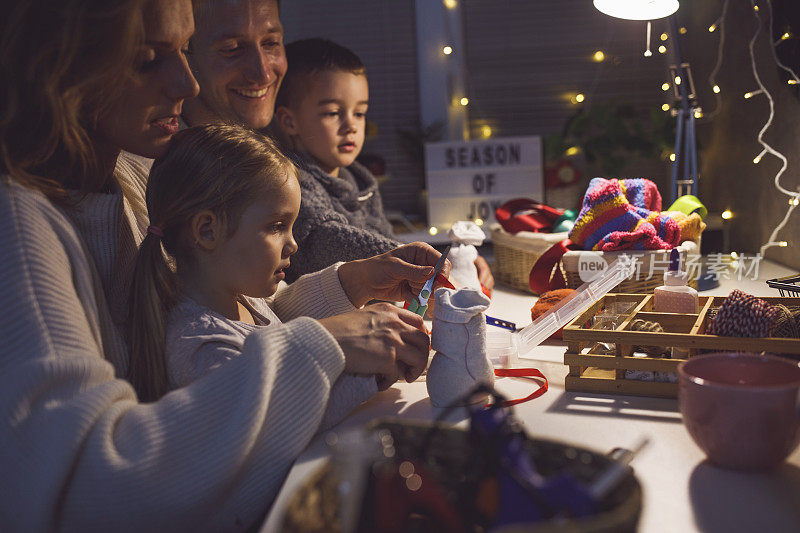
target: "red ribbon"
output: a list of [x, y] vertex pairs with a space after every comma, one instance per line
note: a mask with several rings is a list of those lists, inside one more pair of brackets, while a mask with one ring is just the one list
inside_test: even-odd
[[553, 245], [541, 256], [537, 260], [530, 271], [529, 278], [529, 286], [534, 293], [538, 294], [542, 294], [548, 291], [567, 287], [560, 265], [561, 259], [572, 244], [572, 240], [566, 239]]
[[507, 400], [502, 403], [503, 407], [511, 406], [534, 399], [544, 394], [549, 388], [547, 379], [538, 369], [532, 368], [524, 368], [506, 369], [503, 368], [494, 370], [496, 376], [501, 377], [512, 377], [541, 378], [543, 382], [538, 389], [525, 398]]
[[517, 198], [507, 202], [497, 208], [495, 214], [495, 218], [505, 231], [512, 234], [522, 231], [536, 232], [549, 231], [555, 220], [563, 214], [564, 210], [553, 208], [532, 200], [523, 198]]

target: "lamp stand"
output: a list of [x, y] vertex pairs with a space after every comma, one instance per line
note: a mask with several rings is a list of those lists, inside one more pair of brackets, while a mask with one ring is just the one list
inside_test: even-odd
[[[670, 15], [669, 20], [670, 30], [673, 37], [673, 43], [671, 47], [672, 65], [670, 65], [670, 74], [672, 78], [673, 93], [676, 104], [680, 103], [679, 107], [674, 105], [671, 112], [677, 119], [674, 152], [675, 157], [672, 163], [671, 176], [672, 201], [686, 194], [697, 196], [697, 184], [698, 180], [695, 123], [696, 114], [703, 112], [698, 104], [690, 66], [688, 62], [683, 61], [679, 41], [679, 34], [675, 15]], [[675, 81], [679, 78], [680, 82]]]

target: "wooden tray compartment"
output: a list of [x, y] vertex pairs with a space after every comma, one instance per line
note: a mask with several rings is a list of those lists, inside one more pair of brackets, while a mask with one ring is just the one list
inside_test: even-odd
[[[767, 352], [800, 359], [800, 339], [726, 337], [706, 334], [709, 310], [720, 306], [726, 297], [700, 297], [699, 314], [659, 313], [653, 312], [653, 296], [641, 294], [607, 294], [564, 328], [562, 336], [568, 347], [563, 362], [570, 367], [564, 388], [569, 391], [598, 392], [676, 398], [678, 389], [677, 383], [643, 381], [624, 378], [627, 370], [640, 370], [664, 373], [677, 373], [677, 365], [686, 358], [677, 357], [673, 359], [633, 357], [633, 346], [655, 346], [677, 349], [688, 357], [710, 351], [736, 351]], [[630, 324], [637, 318], [660, 323], [665, 331], [656, 333], [629, 330]], [[800, 307], [800, 298], [761, 298], [769, 303]], [[620, 309], [631, 308], [614, 322], [606, 318]], [[613, 355], [608, 355], [606, 348], [613, 348]]]

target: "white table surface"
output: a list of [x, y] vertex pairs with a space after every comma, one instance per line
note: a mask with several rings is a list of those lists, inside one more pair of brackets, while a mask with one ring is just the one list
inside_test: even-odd
[[[766, 473], [744, 473], [719, 469], [708, 463], [683, 426], [676, 400], [628, 396], [566, 392], [563, 384], [568, 369], [563, 364], [564, 344], [549, 342], [521, 359], [519, 365], [539, 368], [549, 379], [550, 390], [540, 398], [514, 406], [516, 416], [532, 436], [558, 440], [604, 453], [616, 447], [630, 447], [642, 436], [648, 436], [651, 442], [631, 463], [643, 490], [643, 506], [638, 529], [645, 532], [709, 531], [716, 532], [756, 531], [761, 532], [800, 531], [800, 448], [780, 468]], [[442, 411], [430, 404], [424, 378], [410, 384], [399, 383], [362, 405], [333, 430], [359, 427], [377, 417], [396, 416], [407, 419], [433, 419]], [[263, 526], [262, 532], [279, 532], [286, 504], [293, 493], [311, 473], [322, 465], [328, 454], [322, 437], [318, 436], [296, 461]], [[530, 309], [535, 301], [533, 295], [500, 286], [495, 291], [488, 314], [524, 325], [530, 324]], [[722, 280], [721, 286], [700, 295], [727, 295], [735, 288], [760, 296], [778, 296], [765, 283], [766, 279], [789, 275], [797, 271], [763, 260], [757, 280]], [[512, 378], [498, 378], [495, 388], [511, 399], [526, 396], [536, 387], [529, 381]], [[448, 420], [466, 425], [465, 411], [453, 412]]]

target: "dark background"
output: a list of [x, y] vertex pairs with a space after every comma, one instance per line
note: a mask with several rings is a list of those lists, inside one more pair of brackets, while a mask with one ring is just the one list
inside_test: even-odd
[[[596, 11], [589, 0], [461, 0], [465, 41], [464, 60], [466, 65], [471, 137], [480, 139], [484, 126], [490, 126], [493, 136], [541, 135], [545, 141], [546, 166], [568, 161], [583, 176], [579, 183], [546, 191], [548, 201], [566, 208], [577, 202], [591, 177], [649, 177], [657, 183], [668, 206], [669, 155], [674, 133], [674, 119], [660, 109], [663, 103], [675, 103], [661, 85], [669, 80], [668, 68], [672, 35], [662, 42], [660, 35], [668, 30], [666, 19], [653, 22], [651, 57], [645, 59], [645, 22], [614, 19]], [[735, 216], [724, 223], [729, 236], [729, 251], [755, 254], [787, 212], [789, 198], [777, 192], [772, 181], [781, 164], [777, 158], [767, 154], [757, 166], [752, 160], [761, 150], [756, 136], [769, 117], [769, 102], [763, 94], [744, 100], [744, 93], [757, 89], [747, 45], [759, 25], [749, 0], [729, 0], [724, 24], [720, 24], [724, 0], [682, 1], [677, 16], [686, 33], [680, 36], [684, 59], [690, 62], [703, 117], [697, 122], [700, 169], [699, 196], [712, 213], [731, 210]], [[287, 42], [301, 37], [324, 36], [353, 49], [366, 63], [371, 90], [368, 119], [375, 127], [363, 151], [386, 159], [388, 179], [381, 186], [387, 207], [424, 219], [424, 174], [419, 147], [425, 139], [436, 140], [436, 128], [424, 129], [419, 120], [414, 0], [297, 0], [281, 4]], [[794, 35], [773, 48], [784, 63], [798, 71], [800, 50], [798, 9], [796, 0], [772, 1], [775, 18], [772, 37], [769, 26], [770, 4], [758, 1], [762, 30], [754, 46], [758, 74], [775, 101], [775, 119], [764, 139], [788, 157], [788, 168], [780, 180], [784, 187], [795, 191], [800, 183], [800, 85], [787, 85], [788, 75], [775, 65], [772, 43], [788, 30]], [[769, 248], [766, 257], [800, 268], [798, 216], [795, 212], [775, 240], [789, 242], [788, 248]], [[718, 58], [718, 47], [723, 30], [725, 39], [716, 80], [722, 91], [714, 96], [708, 78]], [[598, 63], [591, 58], [596, 50], [603, 50], [606, 59]], [[573, 145], [582, 149], [569, 158], [563, 151]], [[587, 98], [579, 105], [570, 100], [578, 92]], [[662, 43], [669, 49], [664, 55], [656, 51]], [[714, 22], [719, 26], [713, 33], [707, 30]]]

